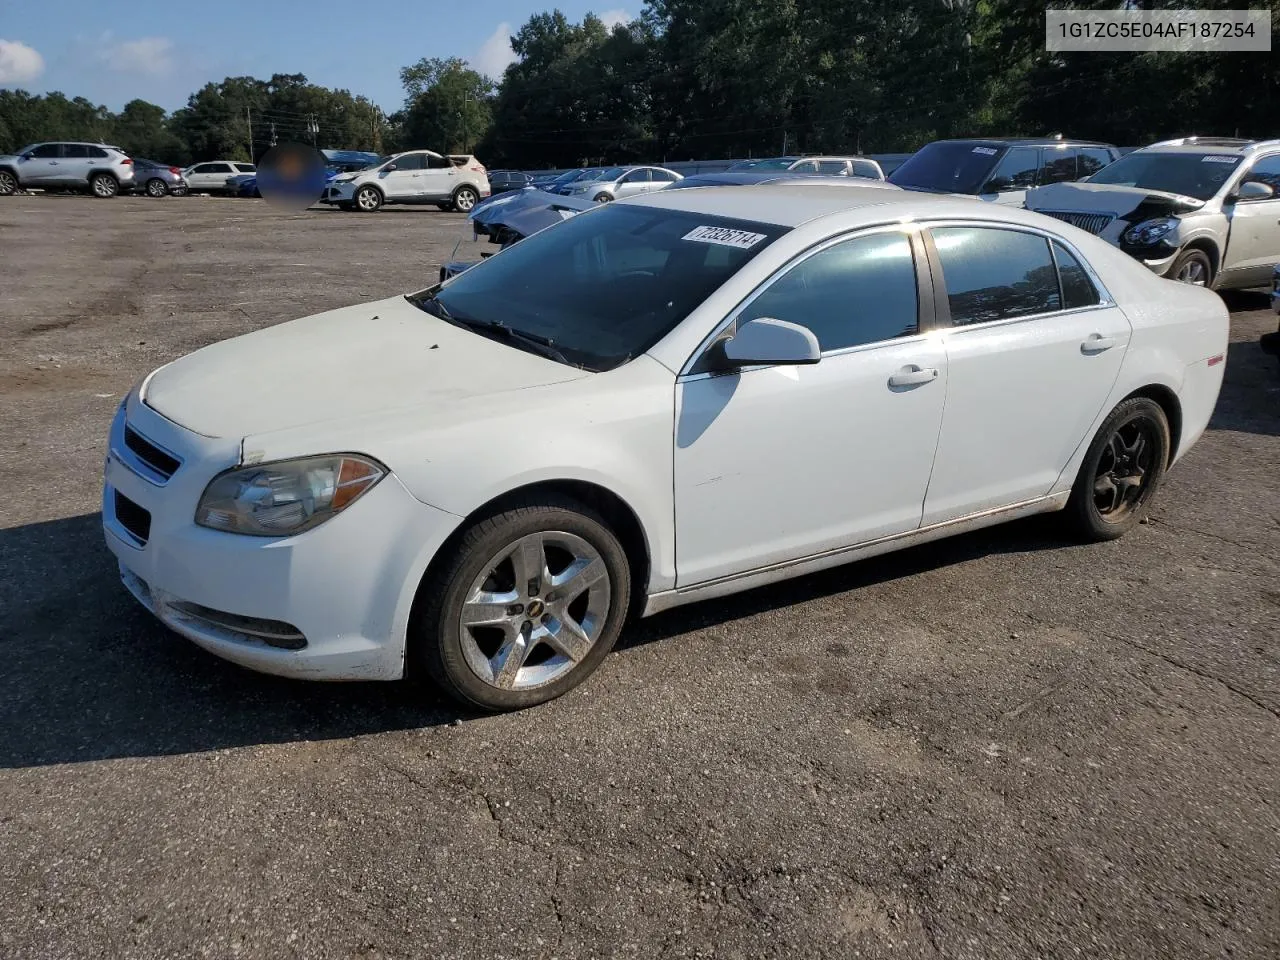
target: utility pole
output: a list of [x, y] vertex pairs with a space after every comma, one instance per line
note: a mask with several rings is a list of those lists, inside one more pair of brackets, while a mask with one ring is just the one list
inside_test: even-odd
[[248, 157], [251, 162], [255, 160], [253, 133], [250, 108], [246, 105], [246, 121], [248, 133], [248, 146], [249, 150]]
[[318, 139], [319, 127], [318, 120], [314, 114], [308, 114], [307, 129], [311, 136], [313, 141], [313, 147], [318, 147]]
[[276, 125], [275, 121], [271, 121], [270, 124], [271, 133], [270, 140], [270, 146], [275, 147], [277, 144], [277, 140]]
[[782, 155], [787, 155], [788, 137], [789, 131], [784, 129], [784, 138], [782, 148]]

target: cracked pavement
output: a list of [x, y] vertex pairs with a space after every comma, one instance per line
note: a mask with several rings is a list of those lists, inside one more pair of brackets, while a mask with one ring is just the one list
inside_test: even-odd
[[1280, 368], [1257, 344], [1277, 324], [1262, 295], [1235, 295], [1226, 385], [1210, 431], [1169, 476], [1149, 522], [1119, 542], [1085, 547], [1062, 540], [1051, 516], [984, 531], [635, 623], [593, 680], [563, 700], [514, 716], [463, 714], [424, 684], [315, 685], [256, 676], [207, 655], [161, 628], [122, 590], [100, 536], [97, 502], [106, 429], [119, 398], [149, 369], [209, 342], [297, 316], [425, 285], [466, 234], [461, 216], [396, 208], [375, 215], [285, 214], [253, 200], [27, 197], [0, 202], [5, 265], [0, 293], [0, 455], [10, 493], [0, 505], [0, 958], [76, 958], [549, 958], [624, 957], [1267, 958], [1280, 956]]

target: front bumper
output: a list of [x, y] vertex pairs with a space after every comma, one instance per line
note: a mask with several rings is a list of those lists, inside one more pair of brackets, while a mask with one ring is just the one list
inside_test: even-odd
[[[200, 437], [165, 419], [133, 396], [113, 423], [105, 472], [102, 509], [105, 538], [129, 591], [171, 629], [220, 657], [262, 672], [292, 677], [331, 680], [388, 680], [403, 676], [406, 632], [414, 593], [429, 560], [459, 519], [414, 499], [393, 475], [386, 477], [347, 511], [296, 537], [262, 538], [225, 533], [197, 526], [192, 519], [200, 496], [211, 477], [239, 462], [239, 441]], [[135, 435], [170, 457], [164, 464], [180, 463], [169, 477], [151, 467], [125, 440], [125, 423]]]
[[319, 202], [323, 204], [331, 204], [353, 202], [355, 190], [354, 184], [350, 182], [338, 183], [330, 183], [324, 188]]

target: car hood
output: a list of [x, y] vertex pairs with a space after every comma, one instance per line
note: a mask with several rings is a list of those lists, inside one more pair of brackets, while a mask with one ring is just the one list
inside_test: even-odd
[[590, 374], [458, 327], [417, 309], [401, 296], [377, 302], [348, 307], [281, 324], [208, 346], [157, 370], [144, 385], [144, 403], [172, 421], [204, 436], [243, 438], [316, 423], [357, 418], [408, 407], [431, 407], [433, 411], [481, 395], [495, 395], [582, 378]]
[[1141, 219], [1187, 213], [1201, 208], [1205, 203], [1197, 199], [1168, 192], [1118, 185], [1076, 182], [1055, 184], [1029, 190], [1026, 195], [1026, 208], [1033, 210], [1043, 210], [1096, 213], [1108, 213], [1118, 218], [1131, 219], [1134, 213]]

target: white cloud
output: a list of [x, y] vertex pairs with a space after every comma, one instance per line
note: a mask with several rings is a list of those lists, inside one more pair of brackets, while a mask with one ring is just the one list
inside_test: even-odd
[[503, 21], [484, 42], [474, 57], [470, 58], [470, 66], [479, 72], [496, 80], [501, 78], [506, 67], [518, 59], [511, 47], [511, 24]]
[[158, 75], [168, 74], [174, 65], [172, 40], [161, 37], [146, 37], [128, 41], [110, 42], [110, 34], [105, 34], [104, 43], [99, 55], [101, 60], [111, 69], [119, 72]]
[[36, 79], [44, 70], [45, 65], [42, 56], [34, 49], [20, 42], [0, 39], [0, 85], [24, 83]]
[[616, 25], [629, 23], [634, 17], [625, 10], [619, 8], [603, 12], [597, 15], [604, 25], [607, 30], [611, 31]]

